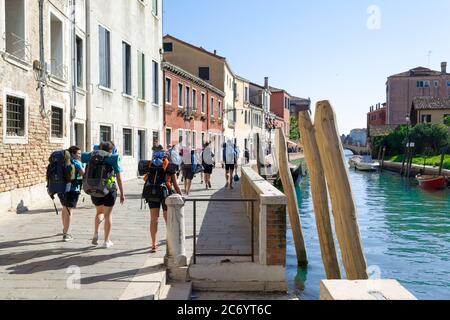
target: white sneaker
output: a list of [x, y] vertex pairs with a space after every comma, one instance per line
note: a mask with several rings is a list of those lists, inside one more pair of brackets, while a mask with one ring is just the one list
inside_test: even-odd
[[113, 242], [111, 241], [105, 241], [102, 247], [105, 248], [110, 248], [114, 246]]

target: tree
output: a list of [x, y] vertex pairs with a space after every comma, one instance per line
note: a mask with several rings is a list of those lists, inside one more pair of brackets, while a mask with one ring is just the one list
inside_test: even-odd
[[450, 116], [446, 116], [448, 117], [445, 117], [444, 122], [445, 125], [449, 127], [450, 127]]
[[290, 140], [294, 141], [298, 141], [300, 138], [300, 134], [298, 125], [298, 121], [296, 117], [292, 116], [290, 120]]
[[427, 124], [417, 124], [411, 131], [410, 140], [415, 143], [415, 147], [416, 153], [425, 153], [427, 149], [431, 149], [434, 154], [439, 154], [441, 149], [448, 144], [449, 134], [447, 126], [441, 124], [437, 125]]

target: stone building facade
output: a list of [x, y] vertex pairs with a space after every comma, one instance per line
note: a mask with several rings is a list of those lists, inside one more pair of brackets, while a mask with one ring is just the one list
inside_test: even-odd
[[[71, 9], [68, 1], [59, 0], [53, 1], [42, 1], [42, 8], [39, 1], [13, 0], [0, 0], [0, 34], [4, 36], [0, 42], [0, 198], [1, 211], [10, 209], [21, 211], [33, 202], [37, 202], [46, 195], [45, 184], [45, 174], [49, 156], [52, 151], [69, 145], [71, 133], [70, 119], [71, 115], [71, 82], [69, 67], [71, 59], [71, 50], [70, 41], [72, 28]], [[40, 37], [40, 10], [42, 16], [43, 38]], [[83, 27], [78, 27], [78, 33], [84, 35]]]

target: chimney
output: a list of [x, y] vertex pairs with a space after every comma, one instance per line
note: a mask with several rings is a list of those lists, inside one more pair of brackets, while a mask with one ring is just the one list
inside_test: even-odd
[[270, 78], [266, 77], [264, 79], [264, 85], [265, 89], [269, 89], [269, 79]]
[[447, 62], [442, 62], [441, 65], [441, 70], [442, 74], [446, 74], [447, 72]]
[[214, 55], [217, 55], [217, 50], [214, 50]]

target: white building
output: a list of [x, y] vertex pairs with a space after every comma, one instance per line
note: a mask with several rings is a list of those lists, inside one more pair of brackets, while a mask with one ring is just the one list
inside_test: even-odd
[[162, 58], [162, 0], [144, 1], [117, 0], [113, 1], [86, 0], [87, 12], [91, 13], [88, 19], [87, 26], [90, 37], [88, 41], [88, 66], [87, 81], [88, 85], [87, 124], [87, 144], [89, 148], [103, 141], [113, 140], [123, 158], [123, 163], [126, 179], [136, 177], [138, 161], [142, 159], [149, 159], [153, 145], [161, 139], [163, 131], [163, 86], [161, 62]]

